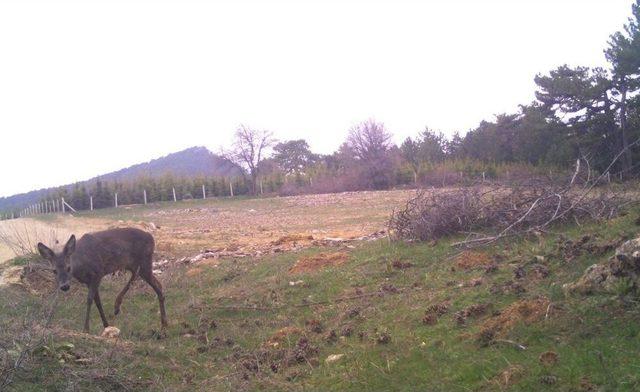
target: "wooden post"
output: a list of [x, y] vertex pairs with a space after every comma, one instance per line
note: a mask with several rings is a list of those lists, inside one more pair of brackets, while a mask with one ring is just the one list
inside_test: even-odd
[[232, 181], [231, 180], [229, 184], [230, 188], [230, 197], [233, 197], [234, 196], [233, 189]]
[[260, 194], [263, 195], [263, 181], [264, 180], [260, 179]]
[[485, 173], [483, 170], [482, 175], [482, 181], [485, 182]]
[[69, 208], [71, 211], [76, 212], [77, 212], [73, 207], [64, 201], [64, 199], [62, 199], [62, 203], [63, 207]]
[[147, 205], [147, 196], [146, 189], [143, 189], [143, 192], [144, 204]]
[[93, 211], [93, 198], [94, 197], [90, 196], [90, 211]]
[[115, 208], [118, 208], [118, 195], [119, 194], [115, 193], [114, 198], [115, 202], [114, 205], [115, 203]]
[[202, 191], [203, 199], [206, 199], [206, 191], [204, 183], [202, 186]]
[[61, 207], [62, 213], [65, 213], [65, 205], [64, 198], [61, 198]]
[[173, 196], [174, 202], [177, 202], [176, 194], [174, 186], [172, 189], [173, 193]]

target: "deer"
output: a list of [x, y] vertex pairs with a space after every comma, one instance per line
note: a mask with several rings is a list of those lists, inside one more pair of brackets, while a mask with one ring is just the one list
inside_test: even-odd
[[52, 264], [55, 270], [58, 288], [65, 292], [69, 290], [72, 277], [87, 286], [88, 293], [84, 326], [84, 332], [89, 334], [89, 323], [91, 306], [94, 301], [105, 328], [109, 325], [103, 309], [99, 293], [100, 282], [104, 276], [119, 271], [131, 271], [131, 276], [127, 283], [115, 299], [114, 315], [118, 315], [124, 296], [138, 275], [154, 289], [159, 301], [161, 326], [164, 331], [168, 324], [166, 319], [165, 300], [161, 284], [153, 275], [152, 260], [155, 244], [153, 236], [145, 231], [134, 228], [116, 228], [107, 230], [84, 234], [76, 243], [76, 235], [71, 235], [61, 251], [54, 251], [41, 242], [36, 245], [41, 256]]

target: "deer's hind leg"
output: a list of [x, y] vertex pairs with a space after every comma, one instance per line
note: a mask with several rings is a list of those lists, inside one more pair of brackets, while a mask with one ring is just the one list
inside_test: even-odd
[[136, 278], [138, 274], [138, 269], [130, 271], [132, 272], [132, 273], [131, 277], [123, 289], [118, 295], [115, 302], [114, 311], [114, 315], [118, 315], [119, 314], [121, 305], [125, 294], [126, 294], [130, 287], [132, 283]]
[[160, 282], [154, 276], [151, 268], [145, 268], [140, 270], [140, 274], [141, 278], [145, 280], [155, 291], [158, 297], [160, 309], [161, 323], [163, 328], [167, 327], [168, 325], [166, 317], [165, 304], [165, 300]]

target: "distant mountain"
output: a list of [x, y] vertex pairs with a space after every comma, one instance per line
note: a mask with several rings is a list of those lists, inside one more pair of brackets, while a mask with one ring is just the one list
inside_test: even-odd
[[120, 170], [99, 176], [100, 180], [111, 181], [128, 181], [143, 177], [160, 177], [167, 174], [171, 174], [177, 177], [197, 177], [201, 176], [214, 177], [232, 177], [241, 175], [241, 171], [235, 164], [224, 158], [214, 154], [204, 147], [193, 147], [185, 150], [170, 154], [163, 157], [139, 164], [134, 165]]
[[[114, 181], [123, 182], [132, 181], [144, 177], [161, 177], [168, 174], [178, 177], [235, 177], [242, 174], [241, 169], [229, 160], [214, 154], [205, 147], [193, 147], [182, 151], [176, 152], [148, 162], [138, 164], [113, 172], [101, 175], [79, 183], [84, 184], [89, 184], [99, 180], [112, 182]], [[38, 202], [50, 192], [60, 187], [52, 187], [6, 197], [0, 197], [0, 212], [5, 211], [19, 210], [31, 204]], [[62, 185], [71, 189], [73, 184]]]

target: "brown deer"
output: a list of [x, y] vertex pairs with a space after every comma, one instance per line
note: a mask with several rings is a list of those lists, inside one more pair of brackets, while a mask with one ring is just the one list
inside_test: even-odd
[[163, 330], [167, 325], [163, 291], [160, 283], [154, 276], [152, 270], [152, 257], [154, 250], [154, 239], [152, 235], [144, 231], [133, 228], [118, 228], [103, 231], [85, 234], [76, 242], [75, 235], [71, 236], [61, 252], [55, 252], [40, 242], [37, 246], [39, 253], [55, 267], [57, 284], [62, 291], [69, 290], [71, 276], [88, 286], [88, 295], [84, 328], [85, 332], [89, 333], [89, 320], [91, 304], [95, 301], [105, 328], [109, 325], [104, 313], [99, 294], [99, 287], [101, 280], [104, 276], [117, 271], [127, 270], [132, 273], [130, 280], [116, 298], [114, 314], [118, 314], [124, 296], [137, 276], [141, 276], [155, 291], [159, 299], [161, 323]]

